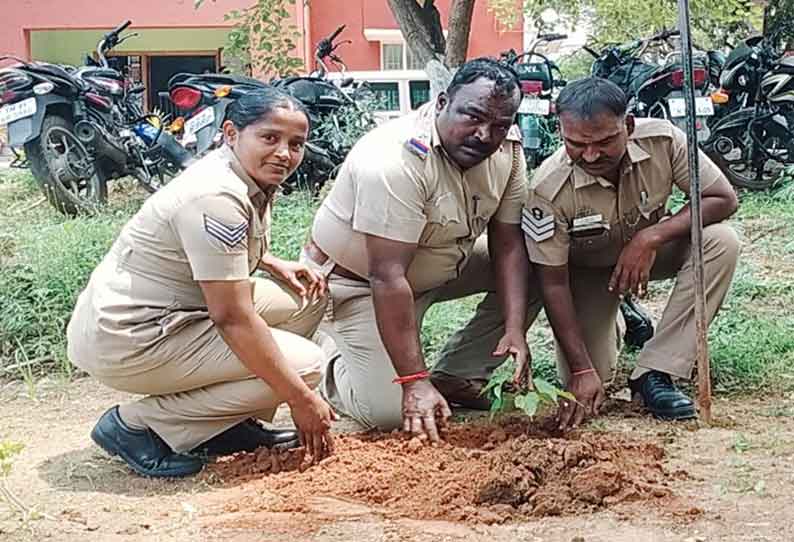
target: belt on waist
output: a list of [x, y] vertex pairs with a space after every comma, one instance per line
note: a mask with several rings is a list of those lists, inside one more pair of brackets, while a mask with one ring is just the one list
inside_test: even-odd
[[[304, 248], [306, 256], [319, 265], [325, 264], [329, 258], [329, 257], [311, 238]], [[329, 273], [338, 275], [344, 278], [361, 282], [368, 282], [366, 279], [344, 267], [336, 263]]]

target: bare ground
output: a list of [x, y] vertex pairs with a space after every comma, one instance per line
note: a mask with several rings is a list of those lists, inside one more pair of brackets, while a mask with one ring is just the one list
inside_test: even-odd
[[[0, 540], [127, 541], [137, 540], [324, 541], [446, 541], [469, 540], [546, 542], [645, 541], [794, 541], [794, 397], [722, 398], [715, 402], [716, 423], [710, 428], [692, 424], [666, 424], [638, 415], [634, 409], [616, 402], [609, 413], [586, 426], [584, 433], [613, 433], [623, 439], [651, 440], [665, 449], [664, 471], [687, 475], [670, 477], [669, 486], [675, 499], [651, 503], [641, 501], [574, 515], [513, 520], [500, 524], [428, 520], [392, 514], [387, 506], [376, 506], [319, 490], [315, 496], [309, 492], [299, 509], [285, 512], [267, 505], [268, 499], [279, 499], [277, 487], [289, 487], [289, 483], [272, 484], [260, 479], [220, 482], [206, 475], [186, 480], [153, 480], [135, 476], [120, 461], [107, 458], [87, 437], [94, 422], [106, 408], [129, 397], [84, 378], [66, 386], [61, 382], [39, 382], [34, 391], [20, 382], [0, 384], [0, 440], [22, 442], [25, 448], [14, 460], [6, 485], [28, 509], [25, 514], [6, 500], [0, 500]], [[370, 473], [357, 471], [350, 476], [368, 477]], [[299, 473], [278, 474], [282, 481]], [[349, 431], [351, 426], [342, 424], [340, 430]]]

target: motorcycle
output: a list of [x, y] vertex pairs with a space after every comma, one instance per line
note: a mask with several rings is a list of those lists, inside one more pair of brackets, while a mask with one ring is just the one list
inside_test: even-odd
[[132, 23], [128, 21], [102, 37], [97, 46], [98, 64], [78, 68], [38, 62], [28, 62], [12, 57], [4, 57], [0, 60], [14, 59], [17, 65], [0, 70], [0, 124], [8, 124], [10, 146], [23, 146], [33, 174], [50, 203], [62, 212], [70, 215], [93, 210], [107, 199], [107, 180], [132, 175], [148, 191], [153, 192], [191, 162], [192, 157], [164, 128], [164, 120], [155, 114], [145, 114], [140, 107], [140, 96], [144, 90], [144, 85], [130, 84], [120, 72], [109, 68], [106, 55], [111, 49], [137, 34], [120, 35]]
[[[592, 75], [608, 79], [622, 88], [629, 98], [629, 110], [637, 117], [659, 118], [668, 120], [683, 130], [686, 130], [686, 113], [684, 93], [684, 72], [680, 51], [673, 51], [663, 56], [657, 54], [655, 62], [647, 60], [646, 55], [652, 46], [669, 46], [669, 39], [680, 34], [677, 30], [666, 30], [648, 38], [608, 47], [599, 53], [585, 45], [584, 49], [595, 58], [591, 70]], [[696, 92], [696, 122], [698, 142], [703, 143], [711, 136], [708, 119], [714, 115], [714, 106], [710, 90], [718, 70], [719, 56], [717, 52], [707, 53], [699, 52], [694, 57], [693, 80]]]
[[794, 163], [794, 62], [794, 58], [785, 56], [775, 47], [776, 35], [753, 37], [746, 40], [728, 55], [720, 79], [721, 86], [713, 98], [720, 103], [721, 113], [718, 120], [711, 126], [713, 134], [704, 147], [705, 151], [726, 175], [734, 186], [755, 190], [764, 190], [773, 186], [784, 166]]
[[557, 118], [554, 114], [552, 100], [555, 89], [563, 86], [567, 83], [561, 78], [555, 79], [555, 72], [560, 75], [559, 70], [555, 63], [536, 50], [539, 45], [556, 41], [567, 39], [567, 34], [539, 34], [529, 51], [519, 54], [512, 50], [501, 53], [501, 60], [513, 68], [518, 75], [522, 93], [522, 99], [517, 115], [517, 123], [521, 131], [524, 151], [528, 169], [533, 169], [552, 154], [556, 149], [558, 126]]
[[[309, 75], [274, 79], [268, 83], [245, 77], [214, 74], [202, 75], [176, 74], [169, 83], [169, 95], [176, 108], [186, 111], [187, 119], [184, 124], [183, 143], [195, 137], [197, 155], [219, 145], [221, 140], [221, 128], [227, 106], [240, 96], [268, 85], [283, 89], [302, 102], [306, 107], [313, 127], [312, 138], [306, 145], [305, 157], [299, 168], [283, 185], [283, 193], [288, 194], [296, 188], [306, 188], [317, 194], [344, 159], [355, 141], [347, 133], [352, 130], [358, 133], [374, 126], [374, 119], [360, 107], [359, 101], [365, 98], [366, 86], [351, 89], [353, 78], [343, 78], [338, 86], [329, 80], [327, 60], [334, 63], [344, 72], [345, 68], [343, 61], [336, 53], [337, 48], [348, 41], [333, 43], [344, 29], [343, 24], [328, 37], [320, 40], [315, 51], [317, 69]], [[344, 108], [351, 108], [353, 115], [342, 115]]]

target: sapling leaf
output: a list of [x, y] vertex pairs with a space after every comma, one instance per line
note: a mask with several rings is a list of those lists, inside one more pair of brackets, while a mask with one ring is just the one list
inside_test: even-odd
[[545, 398], [546, 398], [548, 402], [552, 402], [557, 405], [557, 399], [559, 394], [559, 390], [554, 386], [546, 381], [540, 378], [533, 379], [536, 392]]
[[570, 392], [563, 390], [557, 390], [557, 394], [558, 396], [575, 402], [577, 401], [575, 395]]
[[529, 393], [517, 395], [515, 401], [516, 406], [525, 413], [528, 417], [534, 417], [537, 412], [540, 402], [540, 396], [535, 392], [527, 392]]

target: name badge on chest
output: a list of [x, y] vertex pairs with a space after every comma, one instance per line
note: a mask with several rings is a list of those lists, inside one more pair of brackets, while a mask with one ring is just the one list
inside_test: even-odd
[[586, 237], [600, 235], [610, 230], [610, 224], [604, 221], [602, 214], [593, 214], [587, 216], [579, 217], [573, 219], [569, 234], [572, 237]]

